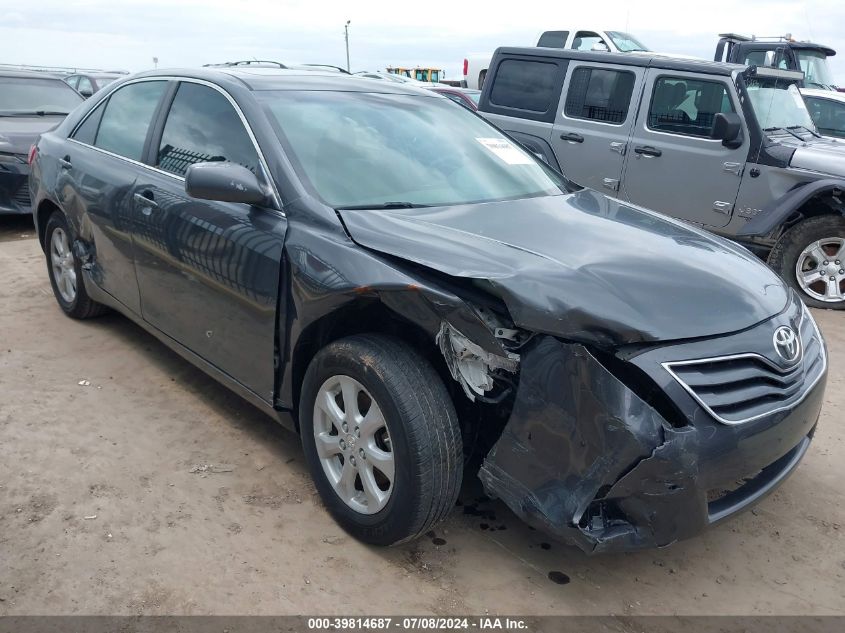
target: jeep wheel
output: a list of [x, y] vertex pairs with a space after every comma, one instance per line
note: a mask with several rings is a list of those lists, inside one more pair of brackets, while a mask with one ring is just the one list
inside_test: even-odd
[[316, 355], [306, 372], [300, 397], [300, 432], [306, 459], [317, 489], [329, 511], [340, 525], [359, 540], [376, 545], [393, 545], [415, 538], [445, 517], [454, 505], [460, 487], [463, 465], [461, 434], [453, 404], [440, 378], [428, 362], [399, 340], [379, 335], [358, 335], [331, 343]]
[[768, 259], [770, 265], [796, 290], [807, 305], [820, 308], [845, 309], [845, 218], [838, 216], [821, 216], [804, 220], [785, 233], [772, 250]]

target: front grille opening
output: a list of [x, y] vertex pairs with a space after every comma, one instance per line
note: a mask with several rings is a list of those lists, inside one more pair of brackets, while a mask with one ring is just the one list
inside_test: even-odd
[[659, 386], [642, 370], [634, 364], [620, 359], [613, 354], [596, 350], [590, 350], [593, 355], [603, 367], [647, 404], [657, 411], [673, 428], [681, 428], [689, 425], [689, 420]]

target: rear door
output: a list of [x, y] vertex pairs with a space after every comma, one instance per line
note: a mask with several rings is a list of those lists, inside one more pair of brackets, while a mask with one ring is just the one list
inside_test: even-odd
[[254, 140], [233, 100], [221, 89], [200, 82], [182, 81], [161, 114], [147, 160], [154, 168], [144, 170], [133, 191], [133, 243], [144, 319], [249, 389], [267, 402], [272, 402], [281, 258], [287, 223], [280, 208], [194, 199], [186, 194], [184, 177], [191, 164], [212, 161], [232, 161], [250, 169], [271, 188], [266, 170]]
[[564, 174], [575, 183], [613, 195], [618, 192], [630, 135], [636, 118], [636, 106], [642, 88], [644, 69], [640, 67], [572, 61], [564, 84], [562, 106], [558, 109], [551, 140], [558, 161]]
[[151, 80], [129, 84], [118, 89], [92, 111], [72, 133], [66, 154], [60, 157], [62, 186], [58, 187], [62, 207], [70, 214], [84, 219], [91, 231], [93, 255], [90, 272], [93, 281], [132, 311], [140, 314], [140, 304], [131, 243], [131, 226], [133, 214], [132, 194], [137, 174], [143, 169], [142, 160], [151, 124], [167, 85], [163, 80]]
[[623, 184], [624, 197], [633, 203], [670, 215], [708, 226], [722, 227], [730, 223], [749, 149], [749, 134], [743, 119], [743, 143], [737, 148], [726, 148], [721, 141], [709, 139], [715, 113], [739, 111], [737, 95], [731, 77], [649, 69], [645, 84], [645, 93], [632, 137], [626, 163]]

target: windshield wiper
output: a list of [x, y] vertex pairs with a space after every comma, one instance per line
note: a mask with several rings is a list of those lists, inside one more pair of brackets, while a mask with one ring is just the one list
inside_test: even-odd
[[336, 210], [375, 210], [423, 208], [431, 206], [431, 205], [420, 204], [403, 201], [390, 201], [390, 202], [356, 205], [336, 207]]
[[778, 130], [781, 130], [803, 142], [805, 141], [801, 136], [792, 131], [791, 129], [782, 127], [775, 126], [762, 129], [765, 132], [770, 132]]
[[802, 129], [805, 130], [812, 135], [818, 138], [822, 138], [822, 136], [816, 132], [807, 127], [803, 125], [795, 125], [793, 126], [789, 126], [785, 129], [790, 130]]
[[70, 112], [60, 111], [36, 110], [38, 111], [18, 111], [0, 112], [0, 116], [5, 117], [17, 117], [40, 116], [66, 116]]

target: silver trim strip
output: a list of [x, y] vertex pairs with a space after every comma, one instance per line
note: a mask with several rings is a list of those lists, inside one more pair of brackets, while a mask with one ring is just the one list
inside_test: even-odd
[[92, 113], [115, 92], [125, 86], [136, 83], [156, 81], [174, 81], [199, 84], [216, 90], [228, 100], [238, 115], [257, 153], [264, 178], [269, 184], [272, 190], [273, 201], [280, 213], [284, 216], [283, 206], [275, 182], [271, 176], [268, 164], [255, 135], [240, 107], [227, 91], [214, 83], [204, 80], [186, 77], [172, 76], [156, 76], [152, 77], [142, 77], [123, 82], [111, 88], [108, 92], [77, 124], [68, 136], [67, 140], [128, 162], [177, 179], [184, 182], [184, 177], [157, 168], [148, 164], [116, 154], [89, 144], [80, 142], [72, 137]]
[[[825, 374], [827, 369], [827, 359], [824, 342], [815, 320], [811, 318], [811, 322], [815, 331], [816, 337], [819, 342], [822, 367], [818, 375], [805, 389], [799, 398], [790, 403], [760, 414], [739, 420], [728, 420], [718, 415], [670, 368], [674, 366], [683, 366], [744, 358], [755, 358], [761, 360], [781, 372], [782, 369], [763, 356], [755, 353], [748, 353], [682, 361], [673, 361], [661, 363], [663, 367], [699, 405], [711, 415], [714, 419], [723, 424], [732, 426], [746, 423], [795, 407], [803, 401]], [[793, 370], [803, 362], [804, 346], [802, 341], [801, 350], [801, 356], [789, 371]], [[805, 305], [799, 325], [799, 332], [805, 316], [809, 316]]]

